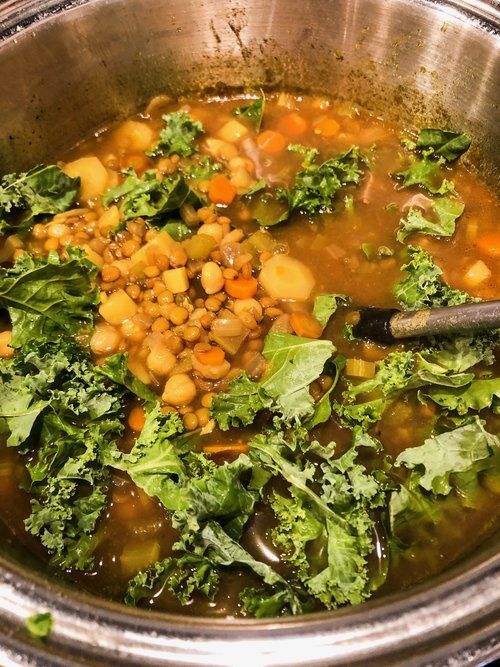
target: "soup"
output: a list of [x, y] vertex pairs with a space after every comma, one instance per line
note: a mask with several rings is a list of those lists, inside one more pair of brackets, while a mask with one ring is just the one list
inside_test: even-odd
[[359, 307], [394, 307], [411, 310], [500, 297], [498, 201], [478, 175], [462, 161], [471, 139], [462, 133], [436, 129], [407, 130], [339, 100], [282, 94], [177, 101], [156, 97], [142, 114], [87, 137], [57, 164], [5, 176], [0, 187], [1, 262], [0, 300], [4, 315], [0, 344], [1, 367], [0, 528], [3, 540], [19, 543], [80, 588], [111, 599], [158, 610], [212, 616], [270, 617], [334, 608], [404, 589], [441, 571], [471, 551], [496, 528], [500, 494], [498, 331], [383, 345], [355, 337]]

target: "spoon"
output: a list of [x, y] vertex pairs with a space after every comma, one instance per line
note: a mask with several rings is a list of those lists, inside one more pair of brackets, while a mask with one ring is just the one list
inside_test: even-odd
[[386, 344], [394, 344], [397, 340], [422, 336], [445, 335], [464, 333], [470, 333], [486, 329], [500, 328], [500, 300], [414, 311], [400, 311], [396, 309], [368, 308], [359, 309], [359, 318], [353, 329], [354, 335], [359, 338], [367, 339]]

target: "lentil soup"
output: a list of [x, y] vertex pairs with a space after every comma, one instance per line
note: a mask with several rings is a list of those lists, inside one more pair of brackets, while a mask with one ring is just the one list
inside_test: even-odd
[[57, 164], [3, 177], [0, 187], [0, 299], [2, 307], [0, 417], [0, 535], [3, 540], [19, 543], [82, 588], [102, 596], [160, 610], [203, 615], [280, 616], [359, 603], [429, 578], [472, 551], [496, 527], [500, 504], [498, 331], [385, 346], [355, 338], [352, 328], [360, 306], [413, 309], [500, 298], [498, 200], [461, 157], [471, 140], [460, 131], [402, 128], [341, 101], [282, 93], [241, 98], [185, 99], [154, 98], [143, 113], [86, 138]]

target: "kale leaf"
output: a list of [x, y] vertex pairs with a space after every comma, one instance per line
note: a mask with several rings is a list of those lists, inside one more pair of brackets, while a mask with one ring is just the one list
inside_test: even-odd
[[123, 183], [114, 188], [107, 191], [103, 197], [103, 202], [106, 207], [115, 202], [120, 202], [119, 206], [121, 219], [125, 221], [141, 217], [155, 223], [159, 221], [166, 214], [177, 210], [184, 204], [189, 203], [197, 205], [200, 201], [187, 184], [183, 174], [175, 174], [158, 180], [155, 169], [147, 171], [139, 178], [132, 169], [125, 170], [126, 178]]
[[240, 116], [253, 124], [258, 132], [259, 131], [262, 121], [265, 105], [265, 98], [263, 96], [256, 99], [249, 105], [234, 108], [231, 113], [236, 116]]
[[400, 305], [409, 310], [415, 310], [445, 306], [458, 305], [475, 300], [464, 292], [450, 288], [445, 282], [439, 279], [442, 274], [441, 269], [434, 263], [430, 255], [421, 248], [408, 246], [407, 250], [410, 260], [400, 269], [406, 272], [406, 277], [395, 285], [393, 293]]
[[309, 386], [322, 372], [326, 363], [333, 355], [335, 349], [331, 341], [302, 338], [294, 335], [270, 332], [266, 337], [263, 354], [269, 364], [269, 370], [260, 382], [253, 382], [243, 375], [233, 380], [229, 387], [229, 391], [215, 396], [212, 405], [212, 414], [218, 422], [220, 427], [225, 430], [231, 426], [246, 425], [252, 423], [259, 410], [269, 409], [277, 413], [284, 422], [291, 423], [314, 415], [314, 401], [309, 392]]
[[471, 138], [467, 134], [433, 128], [423, 128], [419, 133], [415, 146], [416, 149], [425, 150], [431, 149], [434, 155], [442, 157], [449, 162], [455, 160], [469, 149], [471, 142]]
[[81, 179], [68, 177], [60, 168], [54, 165], [47, 166], [40, 165], [24, 173], [4, 175], [0, 183], [0, 235], [12, 232], [24, 234], [34, 225], [36, 221], [46, 216], [64, 212], [70, 208], [77, 198]]
[[480, 420], [476, 417], [472, 422], [448, 432], [433, 436], [425, 441], [423, 445], [407, 449], [397, 456], [396, 465], [402, 465], [411, 470], [416, 470], [419, 474], [418, 483], [422, 488], [437, 495], [448, 495], [452, 489], [451, 482], [452, 477], [475, 470], [478, 463], [485, 459], [490, 459], [498, 464], [498, 456], [494, 457], [495, 451], [498, 455], [500, 444], [499, 438], [488, 433], [484, 428]]
[[194, 143], [196, 138], [205, 131], [200, 121], [194, 120], [186, 111], [176, 111], [162, 116], [162, 120], [165, 122], [165, 127], [161, 130], [159, 139], [155, 146], [146, 154], [153, 158], [176, 154], [182, 157], [187, 157], [193, 154], [196, 150]]
[[422, 396], [431, 398], [436, 403], [447, 410], [456, 411], [459, 415], [463, 415], [472, 410], [479, 411], [488, 408], [492, 408], [495, 414], [500, 414], [500, 378], [495, 378], [473, 380], [468, 386], [452, 387], [433, 387], [421, 392]]
[[18, 347], [34, 339], [56, 340], [62, 335], [74, 335], [85, 324], [91, 324], [93, 320], [93, 308], [98, 304], [98, 290], [93, 282], [98, 270], [93, 263], [86, 259], [80, 250], [67, 247], [68, 260], [61, 260], [55, 251], [42, 258], [36, 258], [26, 253], [19, 258], [11, 269], [0, 268], [0, 306], [8, 310], [12, 322], [13, 332], [12, 346]]
[[53, 618], [51, 612], [43, 612], [41, 613], [37, 613], [30, 616], [25, 619], [25, 624], [28, 631], [31, 636], [41, 639], [47, 638], [51, 632], [53, 624]]
[[323, 329], [326, 327], [330, 318], [336, 311], [339, 304], [338, 302], [350, 303], [350, 299], [346, 295], [340, 294], [322, 294], [317, 296], [316, 296], [313, 309], [313, 315], [320, 324]]
[[188, 604], [191, 600], [194, 592], [199, 591], [212, 601], [217, 593], [219, 582], [219, 575], [213, 564], [207, 558], [194, 554], [185, 554], [179, 557], [168, 557], [156, 563], [146, 571], [140, 572], [129, 581], [125, 598], [125, 603], [131, 606], [135, 606], [144, 598], [156, 596], [166, 587], [183, 604]]
[[450, 237], [455, 233], [456, 221], [462, 214], [464, 209], [464, 204], [446, 197], [442, 197], [435, 200], [432, 205], [432, 209], [437, 218], [437, 222], [429, 221], [419, 210], [411, 208], [408, 212], [406, 219], [400, 219], [400, 228], [397, 233], [397, 240], [402, 242], [410, 235], [414, 233], [421, 233], [441, 237]]
[[337, 193], [347, 184], [358, 184], [363, 176], [362, 164], [364, 160], [358, 147], [353, 146], [345, 153], [335, 158], [331, 158], [322, 163], [318, 164], [315, 160], [318, 154], [317, 149], [309, 149], [299, 145], [288, 148], [303, 155], [304, 159], [301, 171], [297, 173], [294, 185], [289, 189], [280, 190], [279, 196], [288, 202], [289, 211], [301, 211], [312, 216], [322, 212], [330, 212], [332, 208], [332, 202]]
[[0, 398], [0, 430], [9, 434], [8, 443], [31, 455], [27, 468], [31, 479], [32, 511], [25, 523], [29, 532], [40, 537], [42, 543], [53, 556], [52, 561], [64, 568], [87, 569], [91, 564], [96, 541], [93, 536], [97, 522], [106, 502], [107, 472], [103, 465], [104, 450], [121, 434], [124, 415], [122, 408], [123, 389], [118, 385], [107, 383], [81, 348], [74, 342], [45, 342], [34, 339], [10, 360], [4, 360], [0, 368], [1, 383]]
[[430, 193], [444, 195], [448, 193], [455, 194], [455, 189], [453, 183], [442, 177], [441, 170], [441, 166], [445, 163], [445, 159], [432, 160], [425, 156], [421, 159], [413, 159], [409, 167], [405, 171], [397, 172], [394, 176], [402, 183], [401, 187], [404, 188], [416, 185], [420, 185], [426, 188]]
[[[254, 438], [249, 444], [251, 458], [275, 476], [283, 476], [288, 484], [289, 497], [275, 493], [270, 501], [278, 519], [278, 524], [272, 532], [273, 541], [283, 552], [284, 559], [292, 565], [300, 582], [308, 592], [329, 608], [348, 603], [357, 604], [370, 595], [370, 577], [367, 558], [374, 548], [372, 535], [374, 523], [369, 510], [385, 506], [385, 491], [380, 482], [357, 461], [358, 447], [367, 442], [371, 447], [374, 442], [360, 439], [339, 459], [328, 458], [318, 466], [303, 457], [302, 452], [307, 450], [307, 444], [289, 440], [281, 432], [269, 431]], [[311, 563], [310, 553], [324, 554]]]

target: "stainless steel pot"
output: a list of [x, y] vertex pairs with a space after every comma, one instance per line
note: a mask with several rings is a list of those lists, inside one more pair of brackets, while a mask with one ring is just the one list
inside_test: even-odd
[[[444, 123], [466, 129], [476, 138], [474, 159], [491, 179], [498, 173], [500, 74], [499, 16], [494, 2], [440, 0], [133, 0], [6, 1], [0, 7], [0, 171], [18, 169], [55, 156], [59, 151], [112, 118], [129, 115], [154, 94], [264, 87], [322, 91], [354, 99], [371, 109], [413, 124]], [[0, 544], [0, 665], [253, 665], [479, 665], [500, 656], [500, 558], [494, 537], [478, 552], [443, 575], [405, 593], [364, 604], [358, 608], [271, 622], [203, 619], [144, 613], [84, 595], [61, 583], [47, 580], [34, 562], [32, 570], [18, 564], [19, 551], [9, 543]], [[22, 629], [25, 616], [49, 608], [55, 617], [54, 631], [48, 644], [29, 640]]]

